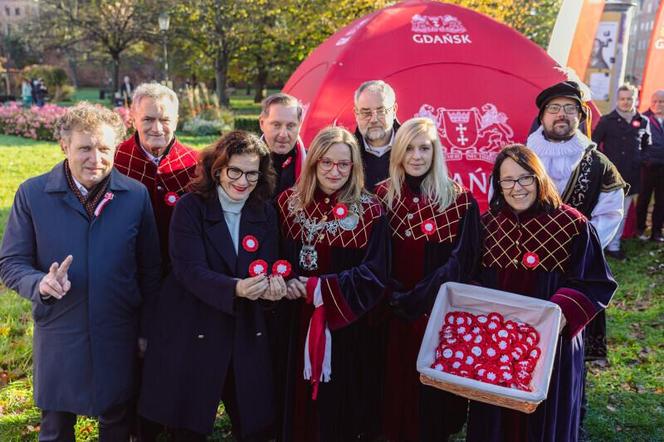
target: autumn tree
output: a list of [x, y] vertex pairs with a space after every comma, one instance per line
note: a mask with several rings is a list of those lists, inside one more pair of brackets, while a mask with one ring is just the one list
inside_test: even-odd
[[104, 52], [111, 58], [113, 66], [112, 81], [113, 90], [118, 90], [120, 62], [123, 52], [142, 41], [149, 40], [155, 41], [156, 35], [155, 26], [159, 3], [155, 1], [147, 0], [103, 0], [89, 1], [67, 0], [41, 0], [40, 5], [40, 14], [39, 25], [45, 40], [61, 48], [68, 48], [72, 50], [83, 45]]

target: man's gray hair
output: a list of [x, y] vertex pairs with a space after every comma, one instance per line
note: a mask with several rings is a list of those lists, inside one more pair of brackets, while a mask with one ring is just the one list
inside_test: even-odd
[[63, 116], [57, 121], [55, 132], [56, 137], [61, 140], [68, 146], [70, 142], [72, 131], [77, 130], [85, 132], [93, 132], [104, 124], [110, 126], [116, 136], [114, 147], [122, 141], [126, 133], [126, 128], [122, 119], [119, 114], [107, 108], [97, 105], [93, 105], [86, 101], [82, 101], [74, 106], [68, 108]]
[[625, 91], [629, 92], [634, 96], [638, 95], [638, 89], [633, 85], [629, 83], [624, 83], [618, 87], [617, 92]]
[[303, 113], [303, 108], [301, 102], [296, 98], [288, 94], [282, 93], [277, 93], [269, 96], [262, 100], [261, 105], [261, 117], [269, 117], [269, 112], [270, 106], [275, 105], [281, 105], [287, 107], [296, 107], [297, 111], [297, 118], [299, 122], [301, 122]]
[[163, 99], [169, 100], [174, 104], [176, 113], [179, 113], [179, 100], [176, 93], [171, 89], [166, 86], [153, 82], [149, 83], [141, 83], [134, 91], [132, 98], [132, 107], [138, 106], [141, 100], [146, 97], [154, 99], [156, 101]]
[[651, 99], [653, 99], [656, 97], [664, 97], [664, 89], [657, 89], [659, 90], [654, 91], [652, 95], [651, 94]]
[[380, 94], [382, 95], [383, 99], [386, 103], [396, 103], [396, 97], [394, 89], [390, 85], [385, 82], [381, 80], [371, 80], [365, 82], [359, 86], [354, 95], [354, 104], [357, 108], [358, 101], [361, 94], [365, 91], [369, 91]]

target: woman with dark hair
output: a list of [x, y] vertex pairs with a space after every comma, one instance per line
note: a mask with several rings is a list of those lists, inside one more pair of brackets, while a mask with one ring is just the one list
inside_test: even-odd
[[255, 136], [244, 131], [232, 131], [202, 153], [197, 176], [189, 192], [178, 201], [170, 226], [170, 254], [173, 272], [166, 279], [157, 305], [148, 307], [154, 311], [145, 359], [138, 413], [148, 419], [165, 425], [171, 430], [175, 441], [203, 441], [212, 431], [219, 401], [223, 402], [232, 424], [235, 438], [240, 441], [267, 441], [274, 417], [273, 379], [264, 316], [258, 299], [277, 300], [286, 295], [286, 284], [280, 275], [266, 276], [268, 268], [277, 260], [278, 232], [276, 213], [270, 200], [275, 181], [268, 148]]
[[617, 287], [605, 260], [595, 229], [580, 212], [562, 203], [555, 187], [535, 153], [523, 145], [516, 144], [505, 147], [496, 158], [492, 178], [494, 194], [490, 202], [490, 210], [482, 216], [482, 261], [478, 279], [481, 285], [550, 301], [559, 305], [562, 311], [561, 335], [556, 349], [553, 369], [547, 397], [531, 415], [478, 402], [471, 401], [467, 440], [487, 442], [510, 441], [542, 441], [561, 442], [578, 440], [583, 379], [583, 347], [582, 330], [597, 313], [606, 307]]
[[284, 253], [292, 265], [294, 279], [289, 280], [289, 291], [305, 298], [294, 325], [288, 385], [289, 399], [286, 409], [284, 441], [350, 441], [365, 436], [371, 431], [370, 424], [379, 412], [376, 383], [376, 370], [381, 367], [382, 361], [377, 360], [367, 328], [367, 313], [381, 299], [387, 278], [390, 248], [387, 239], [387, 224], [379, 201], [364, 190], [364, 177], [360, 151], [355, 137], [342, 127], [329, 127], [319, 132], [310, 146], [299, 180], [295, 186], [281, 193], [277, 200], [282, 229], [281, 233]]
[[388, 318], [386, 372], [383, 427], [386, 439], [392, 441], [414, 442], [419, 441], [445, 441], [452, 434], [461, 430], [466, 419], [467, 399], [420, 384], [416, 361], [430, 312], [441, 284], [449, 281], [468, 282], [479, 261], [480, 246], [479, 209], [473, 196], [449, 177], [443, 151], [435, 123], [427, 118], [413, 118], [402, 125], [396, 135], [390, 158], [390, 177], [377, 185], [376, 192], [386, 208], [390, 226], [393, 255], [391, 275], [396, 290], [391, 297], [391, 310]]

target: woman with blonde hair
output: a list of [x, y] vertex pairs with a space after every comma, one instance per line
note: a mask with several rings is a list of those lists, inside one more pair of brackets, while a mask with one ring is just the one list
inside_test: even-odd
[[292, 270], [288, 288], [291, 298], [302, 297], [300, 311], [294, 325], [291, 365], [288, 389], [291, 402], [286, 408], [284, 440], [309, 441], [339, 441], [354, 440], [371, 431], [368, 424], [376, 413], [374, 370], [381, 362], [373, 358], [365, 314], [381, 299], [387, 278], [390, 249], [387, 239], [387, 223], [378, 200], [364, 190], [364, 176], [359, 146], [351, 133], [341, 127], [328, 127], [319, 132], [310, 146], [298, 183], [278, 196], [277, 202], [282, 228], [282, 254], [290, 262]]
[[397, 133], [390, 160], [390, 177], [377, 185], [376, 193], [384, 204], [389, 222], [393, 255], [391, 274], [393, 289], [387, 334], [386, 375], [383, 425], [386, 438], [393, 441], [442, 441], [462, 428], [465, 418], [467, 401], [457, 396], [421, 385], [416, 368], [416, 359], [430, 312], [440, 285], [448, 281], [467, 282], [476, 267], [479, 256], [479, 209], [472, 195], [449, 177], [442, 147], [435, 123], [427, 118], [414, 118], [405, 122]]

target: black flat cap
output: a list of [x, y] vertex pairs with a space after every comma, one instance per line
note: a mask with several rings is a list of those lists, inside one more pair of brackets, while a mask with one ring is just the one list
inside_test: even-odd
[[539, 110], [540, 118], [544, 110], [544, 106], [550, 101], [555, 98], [562, 97], [574, 100], [579, 104], [580, 110], [584, 118], [586, 118], [586, 112], [583, 97], [583, 93], [578, 83], [571, 81], [565, 81], [556, 84], [542, 91], [536, 98], [536, 105]]

